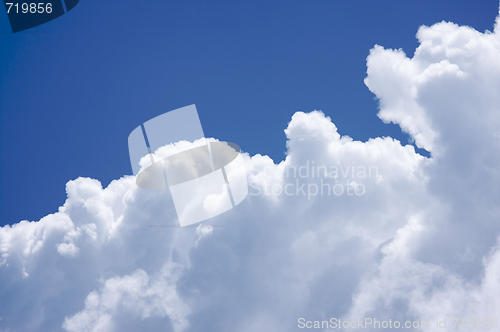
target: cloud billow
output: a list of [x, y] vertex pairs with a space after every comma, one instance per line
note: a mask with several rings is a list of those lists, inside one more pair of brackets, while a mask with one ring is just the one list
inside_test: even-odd
[[[83, 177], [66, 183], [67, 199], [59, 211], [36, 222], [23, 221], [0, 229], [0, 331], [136, 331], [140, 329], [182, 331], [298, 331], [298, 318], [317, 322], [334, 318], [353, 320], [368, 317], [384, 320], [429, 320], [459, 318], [494, 318], [500, 309], [500, 250], [498, 242], [500, 213], [500, 98], [496, 90], [500, 83], [500, 33], [497, 21], [494, 32], [481, 33], [472, 28], [444, 22], [418, 29], [419, 46], [412, 59], [400, 51], [375, 46], [368, 55], [366, 84], [380, 101], [379, 118], [397, 124], [432, 155], [429, 159], [416, 153], [413, 147], [387, 137], [360, 142], [338, 134], [336, 125], [320, 111], [294, 114], [286, 130], [287, 157], [277, 165], [268, 156], [244, 154], [250, 194], [238, 207], [195, 228], [179, 228], [169, 191], [144, 190], [136, 186], [134, 176], [122, 177], [103, 189], [99, 181]], [[302, 194], [287, 195], [275, 188], [303, 188], [340, 183], [347, 188], [364, 185], [364, 195]], [[360, 177], [353, 173], [329, 177], [318, 167], [377, 167], [377, 176]], [[288, 176], [285, 172], [315, 163], [316, 176]]]

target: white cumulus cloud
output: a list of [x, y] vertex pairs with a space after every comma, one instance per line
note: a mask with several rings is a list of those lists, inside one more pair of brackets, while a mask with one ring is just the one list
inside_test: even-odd
[[[437, 318], [453, 325], [452, 317], [499, 319], [500, 267], [500, 99], [500, 33], [498, 22], [493, 32], [483, 32], [445, 22], [418, 29], [419, 46], [411, 59], [402, 51], [375, 46], [368, 55], [366, 84], [380, 101], [379, 118], [398, 124], [422, 147], [432, 153], [429, 159], [418, 154], [413, 147], [387, 137], [360, 142], [339, 134], [334, 123], [320, 111], [294, 114], [286, 130], [287, 157], [277, 165], [265, 155], [244, 156], [250, 187], [247, 199], [231, 210], [195, 227], [179, 228], [170, 192], [141, 189], [135, 185], [135, 177], [125, 175], [105, 188], [95, 179], [81, 178], [66, 183], [67, 199], [57, 212], [34, 222], [24, 221], [0, 228], [0, 331], [264, 331], [298, 331], [298, 318], [314, 321], [371, 317], [379, 319], [431, 321], [434, 328]], [[160, 158], [173, 145], [156, 151]], [[210, 197], [207, 203], [217, 204], [217, 197]]]

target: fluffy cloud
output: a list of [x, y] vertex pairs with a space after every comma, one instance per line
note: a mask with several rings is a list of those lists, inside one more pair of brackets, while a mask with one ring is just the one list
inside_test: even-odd
[[[71, 317], [65, 319], [63, 326], [67, 331], [106, 331], [115, 330], [117, 325], [124, 325], [123, 313], [136, 320], [144, 320], [150, 317], [169, 317], [173, 329], [177, 331], [184, 330], [188, 323], [185, 317], [189, 311], [188, 307], [179, 297], [176, 291], [176, 282], [179, 276], [175, 272], [176, 264], [170, 263], [165, 265], [155, 279], [151, 281], [147, 273], [141, 269], [136, 270], [132, 274], [121, 277], [115, 277], [107, 279], [99, 292], [94, 290], [86, 297], [84, 309]], [[118, 315], [123, 316], [118, 323], [115, 318]], [[130, 329], [130, 322], [127, 322], [127, 329]], [[122, 326], [119, 330], [126, 328]], [[142, 328], [138, 326], [136, 330]]]
[[[321, 112], [295, 113], [287, 128], [287, 159], [276, 165], [267, 155], [244, 156], [250, 185], [248, 198], [235, 208], [196, 227], [180, 228], [169, 192], [137, 188], [134, 177], [126, 176], [103, 188], [97, 180], [82, 177], [66, 184], [68, 198], [59, 211], [36, 222], [25, 221], [0, 228], [0, 331], [131, 331], [142, 330], [203, 331], [278, 331], [298, 329], [297, 320], [303, 316], [307, 321], [372, 317], [382, 320], [434, 320], [454, 317], [493, 318], [500, 310], [499, 300], [494, 296], [500, 292], [500, 247], [498, 243], [500, 212], [500, 98], [496, 90], [500, 83], [500, 32], [497, 21], [494, 32], [481, 33], [471, 28], [444, 22], [418, 29], [420, 45], [411, 59], [400, 50], [388, 50], [375, 45], [367, 60], [367, 87], [380, 99], [380, 119], [399, 124], [420, 146], [431, 152], [431, 159], [417, 154], [412, 146], [387, 137], [361, 142], [339, 134], [333, 122]], [[158, 149], [157, 158], [175, 145]]]
[[498, 130], [500, 123], [500, 96], [493, 91], [500, 83], [500, 22], [498, 17], [494, 31], [481, 33], [469, 27], [461, 27], [452, 23], [442, 22], [430, 27], [421, 27], [417, 35], [420, 44], [411, 60], [400, 50], [386, 50], [379, 46], [374, 47], [368, 58], [368, 76], [364, 82], [380, 100], [379, 117], [386, 122], [392, 121], [411, 134], [417, 145], [431, 151], [432, 159], [422, 169], [428, 177], [427, 195], [434, 197], [437, 209], [434, 213], [410, 218], [408, 224], [397, 231], [391, 240], [380, 248], [381, 260], [364, 278], [355, 294], [352, 308], [346, 317], [407, 317], [419, 320], [431, 320], [434, 327], [436, 318], [448, 318], [448, 324], [454, 324], [453, 317], [466, 318], [465, 327], [457, 325], [456, 330], [468, 329], [467, 318], [498, 319], [500, 304], [492, 295], [500, 293], [500, 271], [498, 242], [500, 213], [498, 206], [500, 199], [500, 136]]

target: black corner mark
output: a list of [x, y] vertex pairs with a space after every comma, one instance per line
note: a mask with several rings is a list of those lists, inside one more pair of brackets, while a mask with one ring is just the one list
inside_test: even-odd
[[5, 7], [7, 12], [13, 33], [21, 31], [43, 24], [63, 15], [64, 11], [61, 0], [59, 0], [41, 3], [27, 2], [8, 0], [4, 0]]
[[48, 2], [31, 2], [35, 0], [24, 0], [20, 1], [10, 0], [4, 0], [4, 4], [7, 12], [13, 33], [19, 32], [48, 22], [66, 13], [65, 12], [62, 1], [65, 1], [66, 9], [68, 11], [74, 8], [79, 1], [80, 0], [44, 0]]
[[78, 4], [79, 0], [64, 0], [65, 2], [66, 7], [67, 11], [70, 11], [72, 9]]

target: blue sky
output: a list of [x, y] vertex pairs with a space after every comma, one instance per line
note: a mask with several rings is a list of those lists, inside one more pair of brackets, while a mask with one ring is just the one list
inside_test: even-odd
[[[300, 321], [358, 320], [368, 316], [381, 321], [428, 321], [476, 318], [484, 325], [500, 321], [500, 209], [500, 18], [498, 1], [392, 1], [172, 2], [95, 2], [82, 0], [73, 10], [50, 23], [12, 35], [6, 15], [0, 15], [0, 182], [0, 331], [123, 332], [134, 331], [217, 332], [301, 331]], [[235, 174], [248, 181], [249, 194], [236, 207], [192, 227], [169, 227], [178, 223], [176, 199], [190, 212], [194, 212], [191, 196], [139, 188], [130, 166], [127, 137], [134, 128], [157, 115], [195, 103], [206, 136], [236, 143], [246, 152], [240, 156], [246, 168], [227, 168], [230, 185]], [[288, 170], [314, 164], [318, 167], [352, 169], [337, 176], [288, 176]], [[213, 194], [196, 201], [206, 211], [219, 211], [225, 196]], [[157, 159], [170, 155], [179, 147], [163, 146], [155, 152]], [[410, 138], [425, 151], [407, 144]], [[375, 168], [374, 176], [359, 171]], [[455, 331], [471, 331], [464, 325]]]
[[491, 30], [498, 4], [495, 0], [473, 1], [276, 1], [220, 1], [208, 3], [204, 1], [155, 1], [142, 4], [126, 0], [119, 3], [84, 0], [74, 10], [50, 23], [12, 35], [6, 14], [0, 15], [1, 208], [0, 222], [7, 224], [26, 219], [35, 220], [55, 210], [65, 199], [64, 185], [69, 180], [83, 175], [99, 179], [104, 185], [130, 172], [126, 140], [128, 133], [140, 123], [164, 112], [194, 103], [198, 109], [205, 134], [236, 143], [251, 154], [267, 154], [276, 161], [284, 159], [285, 137], [282, 131], [295, 111], [323, 110], [339, 128], [339, 132], [360, 140], [381, 136], [390, 136], [407, 143], [409, 138], [395, 125], [385, 125], [376, 117], [377, 103], [363, 82], [366, 72], [366, 57], [375, 43], [390, 48], [402, 48], [410, 57], [418, 44], [414, 36], [419, 26], [444, 20], [475, 27], [478, 31]]

